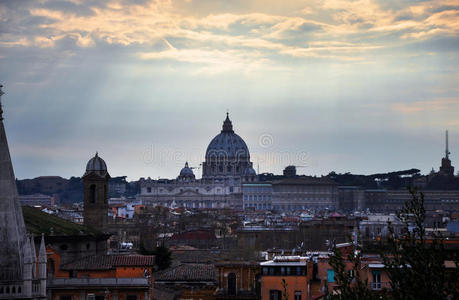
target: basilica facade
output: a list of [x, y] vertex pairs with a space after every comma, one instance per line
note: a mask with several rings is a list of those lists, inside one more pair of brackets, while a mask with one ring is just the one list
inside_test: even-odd
[[242, 209], [242, 184], [256, 181], [257, 177], [250, 158], [250, 152], [244, 140], [234, 132], [231, 120], [227, 114], [220, 133], [212, 139], [207, 148], [204, 161], [202, 165], [203, 174], [201, 179], [196, 179], [193, 171], [186, 162], [176, 179], [162, 179], [156, 180], [140, 178], [141, 193], [138, 197], [145, 205], [159, 205], [171, 207], [204, 208], [225, 208]]

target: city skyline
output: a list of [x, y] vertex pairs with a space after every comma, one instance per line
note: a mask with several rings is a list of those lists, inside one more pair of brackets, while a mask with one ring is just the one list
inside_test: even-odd
[[416, 168], [426, 175], [433, 166], [437, 171], [444, 153], [444, 131], [449, 128], [452, 165], [457, 165], [459, 149], [458, 42], [458, 6], [456, 1], [330, 1], [291, 1], [282, 5], [269, 1], [238, 1], [228, 5], [223, 1], [137, 1], [133, 4], [126, 1], [109, 1], [102, 5], [92, 1], [3, 1], [0, 5], [1, 28], [0, 39], [0, 81], [6, 94], [1, 98], [16, 177], [21, 179], [47, 175], [82, 176], [86, 162], [98, 151], [107, 163], [111, 176], [127, 175], [130, 180], [146, 177], [175, 178], [186, 161], [196, 168], [204, 159], [205, 150], [212, 138], [219, 132], [228, 109], [236, 132], [245, 140], [250, 150], [255, 171], [260, 164], [260, 172], [281, 173], [286, 164], [305, 165], [297, 173], [311, 175], [324, 175], [332, 171], [368, 174]]

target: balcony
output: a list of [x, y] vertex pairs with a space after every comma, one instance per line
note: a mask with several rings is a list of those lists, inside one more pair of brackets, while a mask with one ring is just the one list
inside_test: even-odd
[[234, 299], [245, 300], [253, 300], [257, 299], [257, 297], [255, 291], [250, 291], [240, 290], [236, 292], [236, 294], [229, 293], [228, 289], [220, 289], [216, 291], [215, 295], [215, 299], [220, 300]]
[[149, 283], [147, 278], [52, 278], [48, 280], [48, 287], [55, 288], [80, 287], [120, 287], [143, 288], [149, 288]]
[[27, 291], [27, 288], [23, 281], [13, 282], [0, 283], [0, 299], [22, 299], [27, 298], [38, 297], [46, 295], [46, 291], [42, 291], [41, 288], [40, 280], [32, 280], [31, 286], [29, 284], [29, 288], [31, 287], [31, 290]]
[[379, 291], [383, 289], [390, 289], [391, 287], [390, 282], [373, 282], [371, 283], [370, 284], [370, 289], [375, 291]]

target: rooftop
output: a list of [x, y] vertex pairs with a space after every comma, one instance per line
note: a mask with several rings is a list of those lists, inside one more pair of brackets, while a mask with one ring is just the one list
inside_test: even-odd
[[215, 281], [216, 277], [215, 266], [212, 264], [182, 264], [176, 267], [170, 268], [155, 274], [155, 282], [162, 281]]
[[155, 262], [155, 256], [131, 255], [100, 255], [98, 256], [91, 256], [69, 263], [62, 265], [61, 268], [63, 270], [106, 270], [113, 269], [117, 267], [141, 267], [154, 266]]
[[58, 217], [54, 215], [47, 214], [36, 208], [28, 206], [23, 206], [22, 209], [25, 223], [27, 231], [36, 235], [40, 235], [43, 233], [48, 236], [50, 235], [61, 236], [80, 236], [84, 235], [99, 236], [103, 235], [103, 233], [96, 229], [71, 222], [67, 220]]

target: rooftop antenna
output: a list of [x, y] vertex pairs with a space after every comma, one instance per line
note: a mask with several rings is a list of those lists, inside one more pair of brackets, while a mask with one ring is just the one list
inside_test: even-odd
[[449, 159], [449, 155], [450, 153], [448, 147], [448, 130], [446, 130], [446, 142], [445, 157], [447, 159]]

